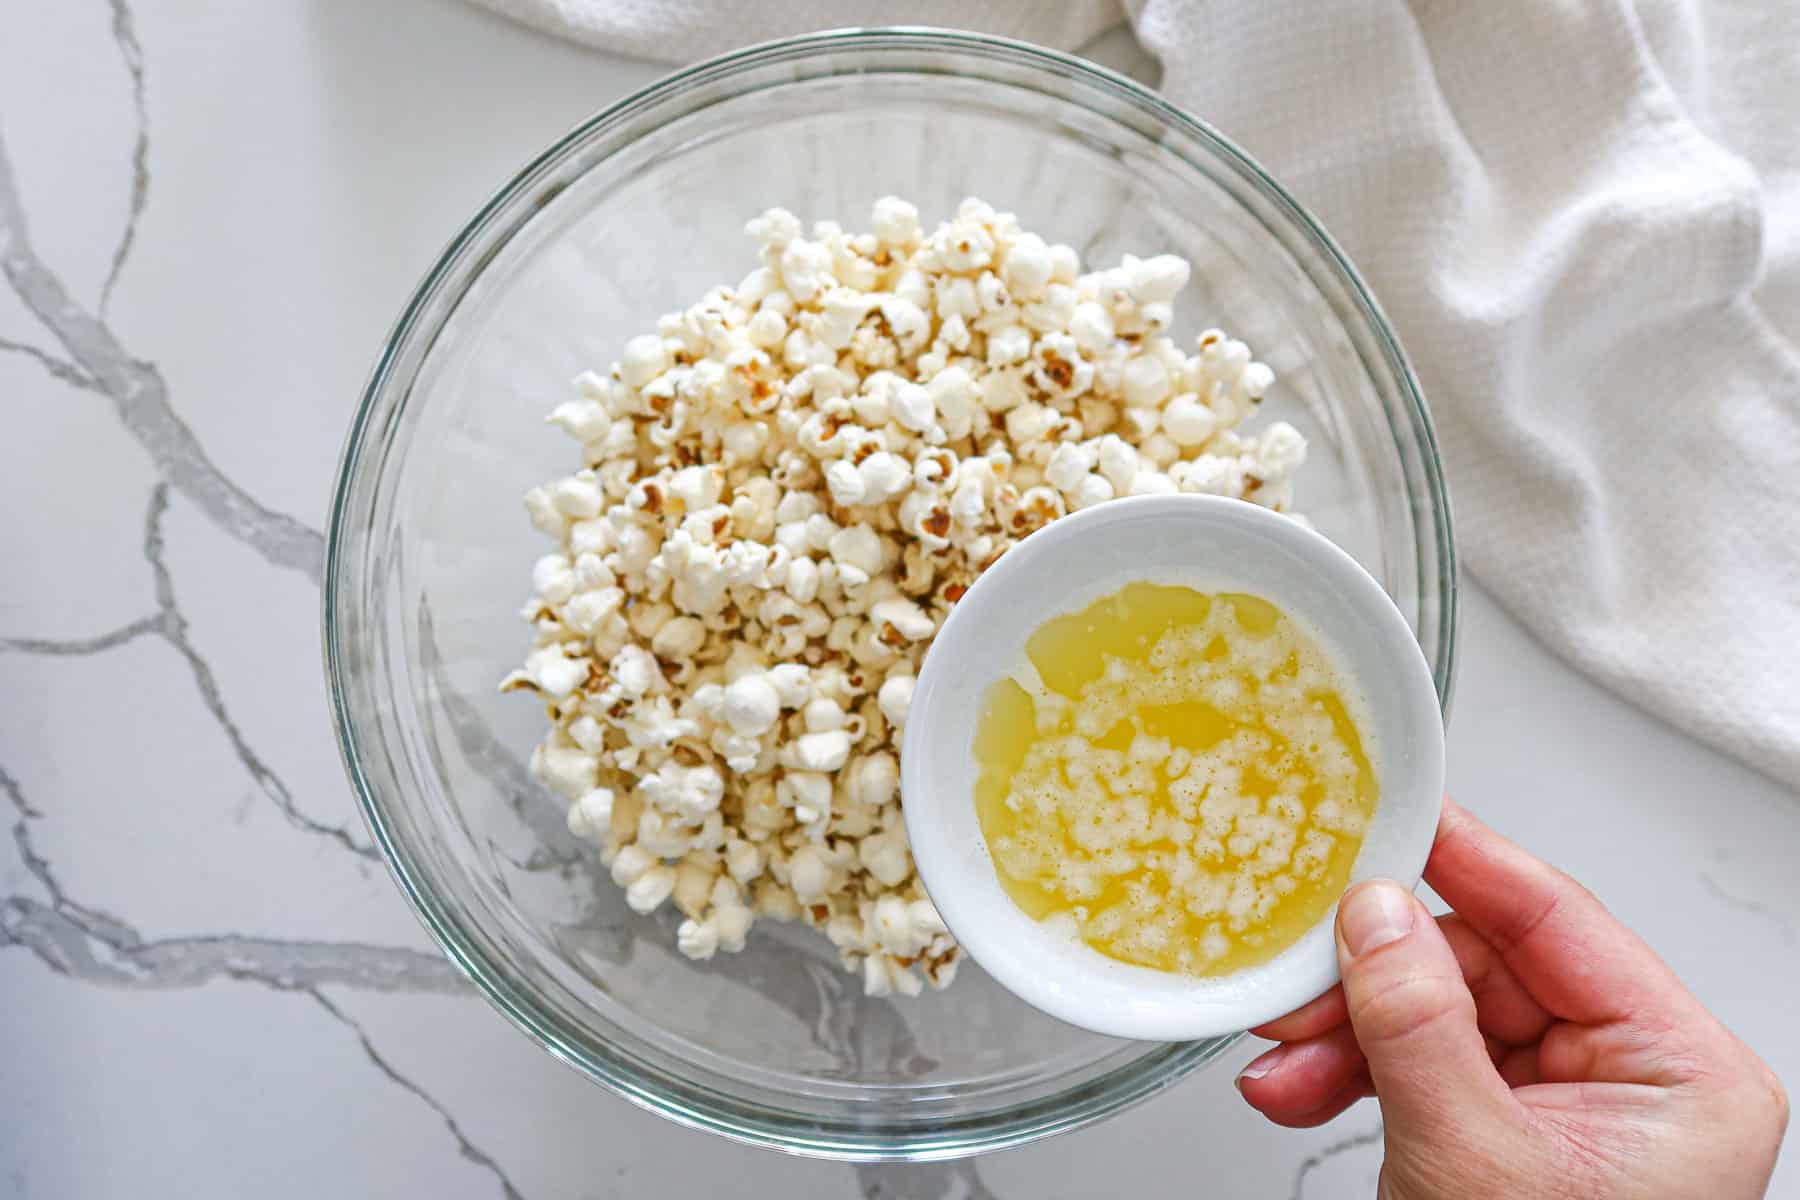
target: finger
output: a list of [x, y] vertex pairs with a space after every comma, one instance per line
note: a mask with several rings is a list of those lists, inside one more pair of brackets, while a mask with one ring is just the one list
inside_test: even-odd
[[[1477, 1005], [1480, 1030], [1515, 1045], [1535, 1042], [1554, 1019], [1515, 978], [1485, 939], [1454, 914], [1436, 918], [1450, 944]], [[1250, 1031], [1257, 1037], [1280, 1042], [1292, 1042], [1314, 1038], [1348, 1021], [1341, 984], [1291, 1013]]]
[[1513, 1046], [1535, 1043], [1550, 1026], [1554, 1019], [1518, 980], [1489, 943], [1456, 915], [1439, 918], [1439, 925], [1456, 957], [1464, 979], [1476, 1003], [1478, 1026], [1483, 1033]]
[[1454, 954], [1436, 922], [1414, 896], [1390, 880], [1374, 880], [1354, 886], [1341, 901], [1337, 923], [1337, 945], [1350, 1020], [1380, 1098], [1390, 1135], [1455, 1140], [1469, 1120], [1491, 1119], [1510, 1108], [1510, 1095], [1495, 1072], [1477, 1024], [1476, 1006]]
[[1565, 1020], [1594, 1023], [1665, 1012], [1673, 1002], [1684, 1010], [1695, 1003], [1656, 955], [1575, 881], [1493, 832], [1454, 802], [1447, 800], [1424, 878], [1473, 930], [1485, 937], [1524, 988], [1544, 1009]]
[[1375, 1089], [1367, 1071], [1363, 1070], [1331, 1096], [1325, 1103], [1306, 1113], [1278, 1116], [1266, 1113], [1274, 1123], [1290, 1128], [1309, 1128], [1318, 1126], [1334, 1119], [1347, 1109], [1361, 1100], [1375, 1095]]
[[1561, 1023], [1549, 1030], [1537, 1048], [1538, 1078], [1547, 1083], [1587, 1081], [1639, 1084], [1669, 1087], [1692, 1081], [1706, 1073], [1705, 1062], [1680, 1040], [1670, 1038], [1664, 1029], [1623, 1021], [1597, 1025]]
[[1251, 1062], [1240, 1074], [1236, 1083], [1247, 1101], [1256, 1109], [1282, 1124], [1315, 1112], [1334, 1098], [1348, 1082], [1365, 1071], [1365, 1063], [1350, 1026], [1345, 1023], [1317, 1038], [1280, 1045]]
[[1348, 1020], [1342, 986], [1333, 986], [1330, 990], [1285, 1016], [1249, 1031], [1257, 1037], [1280, 1042], [1293, 1042], [1312, 1038], [1345, 1024]]

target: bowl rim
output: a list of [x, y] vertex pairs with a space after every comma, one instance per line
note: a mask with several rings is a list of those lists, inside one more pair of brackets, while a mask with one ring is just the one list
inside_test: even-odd
[[[1367, 739], [1398, 730], [1406, 753], [1377, 755], [1383, 806], [1345, 886], [1378, 875], [1414, 888], [1420, 879], [1441, 813], [1445, 757], [1444, 725], [1430, 668], [1409, 625], [1380, 582], [1340, 546], [1298, 522], [1253, 503], [1225, 496], [1170, 494], [1125, 497], [1075, 512], [1024, 538], [978, 578], [938, 631], [916, 682], [901, 754], [905, 822], [919, 876], [962, 948], [1000, 985], [1048, 1015], [1102, 1035], [1158, 1041], [1234, 1036], [1297, 1009], [1338, 982], [1338, 959], [1330, 933], [1337, 901], [1297, 940], [1268, 961], [1217, 977], [1188, 978], [1124, 963], [1064, 942], [1021, 911], [999, 887], [985, 833], [971, 823], [976, 770], [968, 708], [1007, 674], [969, 675], [985, 649], [1028, 640], [1035, 628], [1139, 581], [1264, 595], [1315, 636], [1342, 671], [1357, 657], [1391, 669], [1383, 684], [1349, 673]], [[1153, 558], [1133, 553], [1131, 563], [1092, 567], [1096, 543], [1139, 545], [1126, 528], [1134, 523], [1159, 530]], [[1178, 523], [1192, 535], [1172, 551], [1168, 528]], [[1260, 569], [1244, 572], [1240, 555], [1259, 550]], [[1044, 591], [1045, 571], [1060, 579]]]
[[699, 1089], [612, 1039], [584, 1043], [561, 1028], [554, 1010], [509, 978], [503, 962], [491, 961], [439, 899], [397, 835], [365, 767], [365, 753], [347, 707], [348, 645], [341, 639], [349, 597], [344, 550], [361, 520], [348, 504], [399, 357], [419, 330], [422, 318], [504, 213], [532, 192], [545, 173], [588, 142], [703, 84], [771, 65], [849, 51], [966, 54], [1034, 70], [1065, 85], [1064, 98], [1080, 104], [1076, 83], [1136, 108], [1196, 142], [1262, 195], [1311, 244], [1347, 291], [1400, 395], [1422, 466], [1421, 511], [1431, 522], [1438, 578], [1418, 580], [1420, 593], [1434, 593], [1439, 627], [1430, 660], [1441, 703], [1447, 713], [1454, 680], [1458, 585], [1450, 503], [1431, 417], [1414, 371], [1377, 300], [1336, 242], [1280, 184], [1219, 131], [1118, 72], [1067, 53], [1000, 36], [917, 25], [831, 29], [767, 41], [682, 67], [630, 93], [580, 122], [514, 173], [449, 240], [411, 294], [384, 340], [345, 436], [332, 489], [321, 594], [322, 656], [338, 749], [357, 801], [391, 875], [434, 941], [508, 1021], [555, 1057], [626, 1099], [677, 1123], [761, 1147], [841, 1161], [942, 1160], [1016, 1146], [1103, 1119], [1174, 1084], [1229, 1049], [1233, 1039], [1159, 1045], [1068, 1090], [998, 1113], [948, 1121], [897, 1138], [870, 1122], [788, 1116]]

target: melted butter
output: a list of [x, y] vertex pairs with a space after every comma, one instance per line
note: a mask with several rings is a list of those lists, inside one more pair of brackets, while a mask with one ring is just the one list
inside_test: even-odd
[[1032, 634], [1025, 647], [1041, 689], [1003, 678], [989, 691], [975, 740], [977, 813], [999, 880], [1013, 901], [1034, 919], [1069, 918], [1086, 944], [1114, 958], [1152, 968], [1197, 975], [1221, 975], [1271, 959], [1323, 917], [1345, 886], [1378, 795], [1375, 778], [1343, 681], [1312, 638], [1275, 605], [1252, 596], [1136, 582], [1076, 613], [1055, 617]]

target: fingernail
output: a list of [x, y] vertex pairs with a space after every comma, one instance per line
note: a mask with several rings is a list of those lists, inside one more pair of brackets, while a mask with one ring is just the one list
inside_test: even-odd
[[1287, 1046], [1278, 1046], [1258, 1057], [1240, 1071], [1235, 1081], [1241, 1091], [1243, 1081], [1261, 1079], [1277, 1068], [1287, 1052]]
[[1385, 879], [1361, 883], [1346, 894], [1340, 906], [1339, 927], [1346, 948], [1353, 957], [1359, 957], [1406, 936], [1412, 930], [1415, 908], [1411, 896], [1396, 884]]

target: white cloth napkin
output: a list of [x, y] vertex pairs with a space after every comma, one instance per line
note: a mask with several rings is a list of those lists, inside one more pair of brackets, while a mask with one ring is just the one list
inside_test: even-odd
[[617, 54], [673, 62], [686, 62], [772, 39], [830, 28], [889, 25], [936, 25], [1012, 37], [1065, 49], [1078, 46], [1124, 18], [1119, 0], [908, 0], [903, 4], [866, 0], [476, 0], [480, 4], [529, 25]]
[[[1784, 781], [1800, 788], [1800, 251], [1800, 4], [1759, 0], [1514, 0], [1503, 4], [1416, 0], [1128, 0], [1137, 36], [1164, 64], [1163, 92], [1237, 140], [1319, 216], [1359, 266], [1397, 326], [1433, 406], [1454, 498], [1463, 563], [1557, 653], [1636, 703]], [[1072, 48], [1121, 15], [1110, 1], [926, 0], [895, 8], [862, 0], [743, 4], [727, 0], [481, 0], [499, 10], [612, 51], [676, 61], [803, 29], [896, 21], [954, 24]]]

